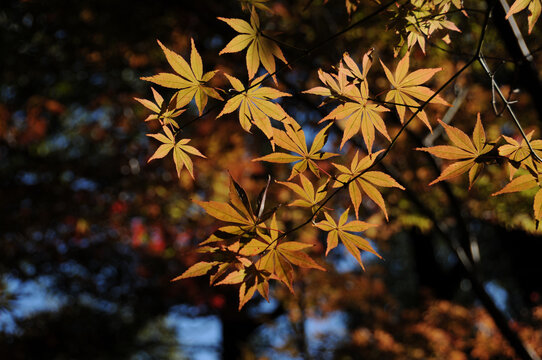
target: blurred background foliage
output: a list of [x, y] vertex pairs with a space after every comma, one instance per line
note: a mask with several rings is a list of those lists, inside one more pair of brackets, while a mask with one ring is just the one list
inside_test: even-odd
[[[0, 353], [7, 359], [216, 359], [253, 358], [406, 359], [507, 359], [515, 356], [472, 291], [471, 285], [428, 214], [428, 210], [450, 237], [462, 239], [467, 233], [487, 290], [514, 330], [536, 351], [542, 354], [542, 269], [539, 258], [542, 247], [531, 213], [532, 193], [490, 197], [508, 181], [504, 167], [489, 167], [470, 191], [464, 178], [430, 188], [426, 185], [438, 175], [427, 156], [412, 152], [428, 134], [422, 123], [414, 123], [383, 164], [407, 189], [407, 193], [392, 191], [385, 194], [391, 221], [387, 224], [373, 202], [364, 202], [360, 217], [382, 225], [367, 234], [386, 260], [364, 257], [368, 270], [363, 273], [344, 250], [330, 255], [327, 273], [301, 270], [296, 278], [296, 296], [280, 286], [273, 289], [271, 303], [256, 297], [239, 313], [236, 289], [208, 286], [206, 278], [169, 282], [199, 258], [192, 248], [214, 230], [217, 224], [190, 201], [195, 198], [226, 200], [228, 188], [228, 171], [254, 197], [270, 175], [277, 180], [286, 180], [289, 169], [250, 161], [268, 150], [263, 133], [245, 134], [234, 116], [214, 120], [215, 111], [186, 129], [187, 135], [209, 159], [196, 160], [196, 182], [184, 171], [178, 181], [171, 160], [146, 162], [156, 147], [144, 134], [157, 130], [157, 124], [142, 122], [147, 113], [132, 97], [150, 97], [150, 88], [139, 77], [170, 70], [155, 39], [187, 57], [192, 36], [208, 70], [217, 68], [246, 80], [243, 54], [216, 56], [235, 33], [215, 17], [247, 18], [237, 1], [31, 1], [5, 0], [0, 10], [0, 213]], [[294, 94], [282, 102], [286, 111], [307, 127], [314, 126], [331, 107], [318, 108], [316, 99], [299, 93], [318, 84], [316, 68], [331, 69], [347, 50], [357, 61], [371, 46], [386, 64], [393, 64], [393, 46], [399, 41], [393, 31], [385, 31], [389, 16], [384, 14], [362, 27], [358, 27], [277, 74], [280, 89]], [[343, 0], [315, 1], [269, 1], [273, 13], [260, 15], [269, 30], [288, 46], [281, 46], [288, 60], [299, 57], [299, 48], [308, 48], [376, 9], [373, 1], [362, 1], [349, 18]], [[452, 123], [470, 133], [477, 112], [481, 112], [489, 139], [502, 134], [518, 136], [509, 119], [493, 115], [489, 79], [476, 66], [442, 94], [450, 102], [458, 99], [459, 111]], [[443, 67], [433, 84], [434, 89], [462, 66], [475, 46], [482, 16], [474, 11], [468, 19], [458, 13], [450, 16], [464, 33], [452, 34], [450, 46], [439, 40], [427, 46], [427, 57], [417, 50], [412, 53], [411, 67]], [[498, 59], [489, 60], [506, 92], [522, 84], [515, 63], [498, 60], [511, 58], [493, 22], [488, 32], [484, 53]], [[526, 129], [538, 129], [541, 119], [528, 93], [518, 92], [516, 108]], [[311, 227], [297, 234], [302, 241], [317, 244], [315, 254], [324, 254], [324, 237]], [[289, 207], [281, 218], [286, 228], [300, 222], [307, 214]], [[275, 184], [270, 190], [275, 203], [290, 201], [288, 193]], [[374, 91], [382, 90], [384, 74], [377, 65], [373, 71]], [[541, 34], [538, 25], [526, 43], [534, 51]], [[444, 116], [447, 109], [438, 106], [429, 110], [431, 120]], [[400, 126], [391, 116], [386, 120], [393, 135]], [[214, 86], [229, 87], [223, 76], [216, 76]], [[198, 116], [192, 106], [182, 117], [188, 119]], [[541, 69], [541, 54], [535, 51], [535, 63]], [[484, 2], [465, 2], [483, 10]], [[432, 140], [443, 141], [438, 129]], [[340, 138], [334, 134], [330, 140], [337, 146]], [[351, 156], [356, 150], [353, 146], [345, 151]]]

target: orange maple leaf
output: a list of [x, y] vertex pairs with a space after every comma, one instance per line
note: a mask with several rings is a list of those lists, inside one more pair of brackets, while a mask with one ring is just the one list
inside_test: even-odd
[[468, 171], [469, 173], [469, 190], [483, 168], [485, 159], [484, 157], [493, 150], [495, 145], [486, 141], [485, 131], [481, 122], [480, 114], [478, 113], [472, 140], [462, 131], [439, 120], [440, 123], [444, 128], [450, 140], [455, 146], [443, 145], [426, 148], [417, 148], [416, 150], [429, 152], [431, 154], [444, 159], [457, 161], [443, 170], [440, 176], [428, 185], [432, 185], [441, 181], [456, 177]]

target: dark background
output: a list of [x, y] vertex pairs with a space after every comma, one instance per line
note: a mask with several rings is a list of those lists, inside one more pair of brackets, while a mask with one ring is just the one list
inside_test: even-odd
[[[235, 1], [7, 1], [0, 9], [0, 353], [4, 359], [153, 359], [275, 358], [402, 359], [408, 358], [495, 359], [514, 357], [474, 292], [453, 254], [412, 199], [391, 198], [391, 223], [378, 237], [387, 239], [377, 244], [386, 261], [368, 260], [368, 270], [364, 274], [340, 251], [330, 260], [338, 268], [325, 274], [304, 273], [298, 279], [295, 298], [278, 286], [270, 304], [256, 298], [238, 313], [236, 288], [209, 288], [206, 279], [169, 283], [197, 259], [189, 249], [211, 231], [212, 225], [189, 201], [195, 196], [224, 193], [228, 168], [235, 176], [251, 178], [244, 183], [255, 194], [269, 169], [242, 159], [244, 147], [259, 148], [258, 133], [255, 140], [241, 131], [234, 117], [219, 121], [204, 119], [186, 132], [211, 155], [194, 183], [184, 174], [178, 182], [170, 160], [146, 162], [155, 147], [144, 134], [155, 125], [142, 122], [147, 113], [132, 97], [150, 97], [149, 85], [138, 77], [170, 70], [156, 42], [157, 38], [186, 57], [193, 36], [207, 71], [215, 67], [242, 75], [245, 57], [216, 56], [234, 33], [215, 16], [247, 18]], [[452, 238], [461, 234], [461, 225], [477, 240], [481, 255], [480, 271], [487, 291], [515, 330], [540, 351], [542, 344], [540, 329], [542, 277], [540, 236], [532, 234], [531, 197], [515, 197], [481, 206], [493, 186], [488, 177], [468, 201], [465, 186], [453, 185], [459, 212], [448, 211], [452, 200], [439, 193], [427, 193], [413, 169], [429, 167], [422, 159], [407, 161], [398, 157], [387, 163], [413, 182], [413, 191], [442, 222]], [[278, 2], [273, 7], [281, 20], [274, 30], [288, 43], [308, 47], [349, 24], [343, 1], [315, 2], [305, 11], [306, 2]], [[395, 34], [385, 31], [386, 17], [319, 50], [280, 75], [278, 80], [293, 92], [316, 86], [315, 68], [336, 63], [345, 48], [354, 53], [380, 43], [379, 56], [392, 63], [392, 50], [384, 46]], [[467, 114], [490, 110], [490, 94], [484, 76], [475, 71], [463, 82], [471, 84]], [[295, 96], [285, 102], [285, 109], [308, 122], [321, 117], [313, 98]], [[465, 58], [429, 49], [428, 61], [418, 50], [412, 61], [415, 67], [457, 64]], [[487, 51], [502, 57], [508, 55], [494, 26]], [[519, 109], [529, 125], [539, 123], [527, 96]], [[512, 66], [501, 71], [503, 83], [517, 80], [517, 69]], [[479, 31], [480, 18], [474, 16], [464, 32]], [[417, 127], [409, 141], [398, 148], [416, 147]], [[476, 39], [464, 36], [461, 49], [472, 47]], [[288, 60], [296, 57], [295, 49], [282, 48]], [[375, 7], [368, 3], [358, 14], [366, 14]], [[512, 131], [504, 122], [494, 125]], [[228, 86], [223, 78], [215, 86]], [[191, 109], [185, 115], [198, 115]]]

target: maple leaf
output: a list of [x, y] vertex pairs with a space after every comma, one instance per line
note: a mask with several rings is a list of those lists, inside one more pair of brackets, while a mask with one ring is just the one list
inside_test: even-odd
[[[321, 81], [326, 87], [318, 86], [302, 92], [305, 93], [329, 97], [332, 99], [344, 100], [344, 97], [348, 90], [360, 82], [366, 81], [367, 74], [372, 64], [372, 59], [371, 55], [374, 50], [372, 49], [364, 54], [362, 62], [362, 70], [360, 70], [358, 66], [346, 51], [343, 55], [343, 60], [346, 65], [344, 68], [342, 61], [339, 63], [338, 72], [337, 74], [326, 73], [319, 68], [318, 75]], [[348, 81], [348, 77], [353, 78], [353, 82]]]
[[162, 143], [148, 161], [149, 162], [155, 159], [164, 158], [173, 148], [173, 157], [176, 167], [178, 177], [180, 177], [180, 173], [183, 167], [186, 167], [193, 179], [195, 179], [193, 173], [193, 164], [188, 154], [190, 154], [206, 158], [203, 154], [193, 146], [187, 145], [190, 141], [190, 139], [182, 139], [178, 141], [175, 140], [175, 136], [167, 126], [163, 126], [162, 128], [165, 134], [160, 133], [156, 134], [147, 134], [147, 136], [154, 138]]
[[179, 128], [178, 122], [173, 119], [177, 117], [185, 111], [185, 109], [178, 109], [176, 106], [176, 96], [172, 97], [169, 104], [165, 103], [163, 98], [155, 89], [151, 87], [151, 88], [155, 102], [145, 99], [137, 98], [133, 98], [140, 103], [148, 109], [155, 113], [150, 115], [144, 121], [158, 120], [162, 125], [169, 125], [169, 124], [175, 128]]
[[241, 125], [245, 131], [250, 132], [252, 124], [256, 125], [270, 140], [274, 149], [273, 129], [270, 118], [280, 121], [284, 119], [287, 115], [283, 108], [272, 100], [291, 95], [269, 87], [262, 87], [258, 84], [264, 76], [254, 79], [249, 85], [246, 90], [240, 80], [232, 76], [225, 74], [233, 87], [238, 93], [226, 102], [225, 106], [217, 118], [239, 109], [239, 120]]
[[298, 199], [288, 204], [288, 206], [309, 207], [314, 207], [320, 202], [325, 199], [327, 192], [325, 189], [327, 185], [327, 181], [323, 184], [315, 191], [314, 187], [311, 181], [306, 178], [303, 174], [298, 174], [301, 182], [301, 186], [295, 183], [289, 182], [285, 182], [277, 181], [277, 183], [281, 184], [289, 188], [303, 199]]
[[324, 231], [328, 232], [327, 239], [327, 244], [326, 255], [338, 245], [339, 238], [346, 248], [355, 258], [363, 269], [365, 269], [361, 259], [360, 250], [368, 251], [374, 254], [380, 258], [382, 258], [373, 248], [367, 240], [358, 235], [352, 234], [355, 233], [364, 231], [376, 225], [357, 220], [347, 222], [349, 210], [349, 208], [347, 208], [340, 217], [338, 223], [326, 212], [324, 212], [326, 220], [316, 223], [315, 226]]
[[304, 133], [299, 124], [293, 118], [288, 118], [283, 121], [285, 127], [285, 131], [273, 128], [273, 138], [277, 145], [282, 148], [296, 154], [285, 153], [281, 152], [275, 152], [251, 161], [263, 161], [277, 163], [296, 163], [293, 167], [290, 175], [289, 180], [303, 172], [308, 168], [318, 177], [320, 176], [318, 167], [315, 160], [325, 160], [338, 155], [333, 153], [320, 152], [324, 145], [327, 139], [327, 131], [331, 125], [330, 123], [316, 135], [309, 151], [308, 150]]
[[352, 100], [340, 105], [323, 118], [320, 122], [333, 119], [339, 120], [346, 119], [343, 135], [340, 147], [341, 149], [347, 141], [360, 131], [369, 152], [371, 154], [375, 136], [375, 128], [391, 142], [384, 121], [379, 114], [390, 110], [380, 105], [374, 103], [368, 100], [369, 95], [367, 81], [360, 82], [359, 87], [352, 87], [345, 95], [348, 99]]
[[[270, 276], [268, 272], [257, 269], [255, 265], [251, 264], [251, 265], [229, 272], [226, 276], [222, 276], [222, 280], [216, 283], [215, 285], [230, 285], [241, 284], [239, 290], [239, 310], [252, 298], [256, 290], [268, 301], [269, 287], [268, 281]], [[227, 267], [231, 268], [231, 264]]]
[[[320, 80], [326, 87], [318, 86], [302, 92], [304, 93], [323, 96], [329, 97], [332, 99], [340, 99], [348, 86], [354, 85], [347, 81], [347, 76], [348, 72], [344, 70], [342, 63], [339, 63], [339, 72], [336, 74], [325, 73], [322, 69], [318, 69], [318, 75]], [[322, 106], [325, 102], [321, 104]]]
[[[219, 54], [239, 52], [248, 47], [246, 57], [246, 62], [249, 79], [252, 79], [258, 70], [260, 62], [270, 75], [275, 73], [275, 63], [274, 56], [287, 64], [287, 62], [279, 46], [273, 41], [266, 37], [260, 28], [260, 21], [255, 9], [251, 10], [250, 24], [242, 19], [235, 19], [218, 17], [218, 19], [225, 22], [236, 31], [241, 33], [233, 38]], [[276, 83], [276, 77], [273, 77]]]
[[214, 201], [210, 201], [206, 202], [197, 200], [192, 200], [197, 204], [203, 208], [208, 214], [217, 219], [226, 222], [235, 224], [219, 228], [220, 229], [208, 239], [200, 244], [201, 245], [227, 240], [231, 242], [239, 240], [241, 237], [246, 236], [250, 238], [256, 233], [257, 228], [265, 228], [264, 222], [276, 211], [276, 207], [267, 212], [264, 212], [268, 188], [271, 180], [269, 179], [266, 186], [259, 194], [255, 209], [254, 210], [244, 189], [230, 176], [230, 186], [229, 197], [231, 204]]
[[[435, 92], [426, 87], [420, 85], [426, 82], [436, 73], [442, 70], [441, 68], [436, 68], [420, 69], [408, 74], [410, 53], [407, 53], [399, 62], [393, 75], [381, 60], [381, 63], [387, 77], [391, 84], [392, 89], [387, 92], [385, 101], [394, 103], [401, 122], [403, 125], [405, 116], [405, 112], [407, 108], [414, 112], [421, 106], [415, 99], [421, 100], [423, 102], [427, 101]], [[423, 109], [416, 115], [430, 130], [432, 129], [426, 113]], [[438, 95], [429, 102], [449, 106], [451, 105]]]
[[532, 173], [521, 175], [514, 179], [509, 183], [502, 189], [492, 194], [492, 196], [501, 195], [499, 194], [518, 192], [531, 189], [536, 187], [540, 187], [535, 196], [533, 204], [534, 216], [535, 219], [538, 223], [542, 218], [542, 188], [540, 185], [542, 178], [542, 174], [538, 170], [536, 178]]
[[503, 145], [499, 147], [499, 154], [508, 158], [509, 160], [508, 164], [510, 177], [512, 181], [513, 176], [518, 168], [522, 166], [534, 173], [536, 173], [536, 167], [533, 161], [533, 158], [527, 142], [528, 141], [536, 154], [540, 157], [542, 156], [542, 140], [531, 140], [534, 130], [526, 134], [526, 140], [522, 138], [521, 143], [510, 137], [502, 135], [505, 140], [508, 144]]
[[198, 262], [187, 269], [184, 273], [179, 276], [178, 276], [171, 280], [172, 282], [175, 281], [188, 278], [202, 276], [208, 274], [212, 269], [214, 267], [220, 263], [218, 262]]
[[348, 52], [343, 53], [343, 60], [347, 68], [342, 68], [342, 71], [348, 76], [356, 79], [360, 81], [366, 81], [368, 72], [373, 62], [372, 58], [372, 54], [374, 51], [374, 49], [371, 49], [365, 53], [362, 58], [362, 69], [360, 70], [358, 66], [355, 62], [350, 56]]
[[265, 274], [254, 266], [248, 269], [247, 268], [247, 273], [241, 284], [239, 291], [239, 310], [252, 298], [256, 291], [257, 290], [269, 303], [268, 293], [269, 295], [269, 287], [268, 278], [270, 277], [263, 275]]
[[468, 171], [469, 173], [469, 190], [483, 168], [485, 158], [494, 148], [494, 144], [491, 144], [486, 141], [485, 131], [481, 122], [480, 114], [478, 113], [472, 141], [464, 132], [439, 120], [439, 122], [444, 128], [449, 138], [455, 146], [443, 145], [426, 148], [417, 148], [416, 150], [429, 152], [433, 155], [444, 159], [457, 161], [443, 170], [440, 176], [428, 185], [432, 185], [441, 181], [456, 177]]
[[217, 70], [208, 72], [204, 74], [202, 60], [195, 46], [193, 38], [191, 40], [191, 49], [190, 64], [181, 56], [167, 48], [159, 41], [157, 41], [166, 56], [167, 60], [173, 69], [178, 75], [169, 73], [160, 73], [156, 75], [148, 77], [142, 77], [141, 79], [169, 88], [180, 89], [176, 94], [177, 104], [177, 108], [181, 108], [188, 104], [194, 98], [200, 115], [201, 115], [208, 101], [208, 96], [212, 97], [219, 100], [223, 100], [219, 93], [213, 88], [207, 85], [217, 72]]
[[293, 292], [292, 282], [293, 280], [293, 271], [292, 264], [305, 268], [312, 268], [324, 271], [326, 270], [316, 263], [311, 257], [301, 250], [312, 247], [314, 245], [293, 241], [285, 241], [284, 237], [279, 238], [278, 225], [274, 214], [269, 229], [269, 235], [259, 232], [260, 238], [264, 240], [268, 245], [268, 252], [257, 261], [256, 266], [258, 269], [268, 271], [273, 277], [282, 282]]
[[529, 28], [528, 32], [531, 33], [533, 29], [535, 24], [540, 16], [542, 9], [542, 4], [541, 0], [516, 0], [512, 5], [506, 15], [506, 19], [515, 14], [527, 8], [530, 13], [528, 17], [528, 22]]
[[342, 173], [337, 177], [337, 181], [333, 184], [333, 188], [342, 186], [355, 178], [355, 180], [349, 183], [348, 187], [351, 200], [355, 210], [356, 218], [360, 215], [358, 213], [362, 200], [362, 195], [365, 194], [383, 211], [386, 218], [388, 221], [388, 216], [384, 200], [381, 194], [375, 186], [384, 187], [395, 187], [404, 190], [404, 187], [402, 186], [389, 175], [379, 171], [366, 171], [371, 166], [372, 166], [377, 157], [383, 150], [381, 150], [360, 159], [358, 150], [352, 160], [350, 168], [339, 164], [332, 164]]

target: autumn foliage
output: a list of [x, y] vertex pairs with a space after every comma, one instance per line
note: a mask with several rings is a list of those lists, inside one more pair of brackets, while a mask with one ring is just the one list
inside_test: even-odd
[[[238, 33], [219, 53], [223, 55], [246, 51], [247, 84], [240, 80], [243, 74], [232, 74], [215, 70], [204, 72], [202, 59], [192, 38], [189, 61], [158, 42], [174, 73], [162, 73], [141, 79], [177, 91], [167, 102], [153, 87], [154, 100], [135, 99], [153, 112], [146, 121], [159, 121], [161, 132], [148, 134], [160, 144], [149, 160], [161, 159], [172, 153], [178, 176], [185, 167], [195, 182], [199, 180], [191, 158], [206, 158], [183, 137], [183, 129], [193, 122], [182, 117], [186, 107], [194, 103], [201, 117], [214, 114], [217, 120], [236, 112], [241, 128], [248, 132], [261, 131], [268, 140], [271, 151], [252, 160], [291, 168], [288, 178], [269, 180], [256, 201], [252, 201], [235, 179], [230, 179], [229, 202], [192, 200], [221, 224], [197, 249], [206, 259], [193, 265], [175, 280], [210, 274], [212, 285], [228, 284], [239, 286], [240, 309], [257, 292], [267, 299], [269, 295], [269, 280], [279, 281], [291, 289], [297, 267], [325, 270], [326, 265], [311, 253], [312, 244], [296, 241], [292, 234], [306, 226], [314, 226], [327, 234], [327, 254], [341, 243], [363, 268], [360, 250], [380, 256], [369, 241], [357, 234], [378, 225], [357, 220], [366, 198], [380, 209], [387, 221], [390, 215], [381, 191], [384, 187], [405, 190], [403, 186], [386, 172], [374, 169], [387, 155], [405, 128], [416, 118], [431, 132], [435, 124], [444, 128], [450, 144], [416, 148], [451, 162], [429, 186], [468, 173], [469, 189], [487, 165], [507, 163], [511, 182], [492, 195], [521, 191], [540, 186], [542, 146], [530, 134], [519, 142], [507, 136], [496, 136], [487, 140], [480, 113], [474, 124], [472, 136], [441, 120], [436, 121], [425, 111], [431, 106], [451, 106], [429, 82], [443, 68], [419, 68], [412, 66], [411, 53], [417, 45], [425, 53], [426, 40], [436, 33], [449, 43], [448, 31], [461, 32], [446, 16], [452, 7], [469, 16], [460, 1], [414, 1], [389, 6], [393, 20], [389, 26], [401, 36], [396, 49], [397, 62], [387, 65], [381, 60], [375, 63], [374, 49], [352, 56], [346, 52], [331, 71], [317, 70], [321, 85], [304, 91], [305, 96], [320, 96], [325, 104], [335, 105], [318, 123], [332, 121], [320, 127], [315, 135], [308, 136], [305, 128], [281, 107], [281, 100], [292, 95], [277, 80], [277, 60], [289, 65], [278, 42], [265, 30], [264, 19], [269, 10], [264, 1], [247, 2], [247, 19], [217, 18]], [[540, 13], [540, 0], [516, 0], [506, 17], [528, 8], [530, 33]], [[280, 218], [291, 206], [305, 208], [306, 220], [293, 228], [285, 229]], [[270, 187], [285, 186], [296, 200], [270, 208]], [[534, 196], [534, 217], [538, 222], [542, 217], [542, 189]], [[372, 73], [378, 63], [385, 75], [386, 84], [373, 85]], [[337, 129], [341, 139], [337, 149], [328, 141], [331, 126]], [[402, 128], [390, 136], [388, 121], [396, 115]], [[217, 76], [225, 77], [232, 88], [215, 87], [211, 80]], [[332, 201], [343, 190], [348, 192], [350, 203]], [[354, 153], [341, 151], [350, 146], [357, 149]], [[364, 145], [351, 142], [359, 135]], [[349, 12], [357, 7], [347, 0]], [[350, 219], [350, 208], [357, 219]], [[500, 146], [501, 138], [507, 142]]]

